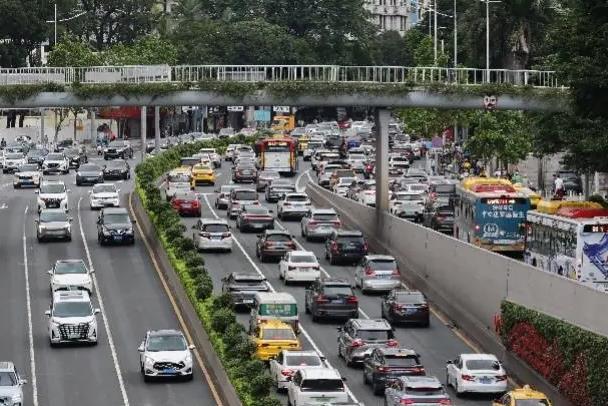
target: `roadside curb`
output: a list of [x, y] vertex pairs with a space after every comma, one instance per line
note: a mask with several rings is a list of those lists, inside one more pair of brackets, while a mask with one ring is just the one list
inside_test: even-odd
[[129, 200], [132, 202], [131, 209], [143, 233], [141, 237], [145, 239], [151, 248], [155, 259], [158, 263], [166, 283], [189, 328], [193, 342], [203, 359], [210, 379], [213, 381], [208, 384], [215, 386], [210, 390], [216, 390], [224, 406], [242, 406], [242, 403], [210, 341], [209, 337], [202, 325], [194, 307], [188, 297], [177, 274], [176, 274], [160, 241], [157, 237], [155, 229], [148, 216], [136, 192], [131, 192]]

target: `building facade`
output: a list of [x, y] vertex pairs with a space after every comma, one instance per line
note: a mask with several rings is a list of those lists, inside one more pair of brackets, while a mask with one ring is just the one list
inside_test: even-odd
[[365, 8], [370, 12], [372, 21], [378, 26], [381, 31], [386, 31], [393, 30], [398, 32], [402, 35], [413, 26], [420, 23], [424, 14], [428, 0], [366, 0], [365, 4]]

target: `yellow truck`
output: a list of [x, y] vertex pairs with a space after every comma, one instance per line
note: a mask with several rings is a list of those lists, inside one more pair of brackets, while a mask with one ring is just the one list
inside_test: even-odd
[[295, 115], [276, 115], [273, 119], [271, 127], [271, 131], [280, 132], [286, 134], [292, 131], [295, 127]]

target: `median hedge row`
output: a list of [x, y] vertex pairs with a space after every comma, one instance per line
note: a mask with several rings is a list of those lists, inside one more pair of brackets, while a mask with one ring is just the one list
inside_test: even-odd
[[157, 185], [157, 181], [163, 174], [179, 165], [181, 157], [192, 155], [204, 147], [212, 147], [223, 153], [229, 143], [254, 143], [255, 137], [242, 137], [235, 139], [210, 141], [180, 145], [145, 160], [136, 167], [136, 190], [156, 230], [157, 235], [165, 249], [172, 265], [178, 275], [194, 307], [242, 402], [247, 406], [280, 406], [279, 400], [271, 395], [272, 380], [264, 364], [254, 357], [255, 347], [241, 324], [237, 322], [229, 297], [225, 295], [217, 296], [213, 294], [213, 283], [205, 266], [203, 257], [197, 252], [192, 238], [184, 236], [186, 229], [179, 216], [163, 198]]
[[501, 308], [501, 337], [506, 347], [517, 355], [550, 382], [576, 406], [605, 406], [608, 401], [608, 338], [568, 323], [508, 301], [503, 301]]

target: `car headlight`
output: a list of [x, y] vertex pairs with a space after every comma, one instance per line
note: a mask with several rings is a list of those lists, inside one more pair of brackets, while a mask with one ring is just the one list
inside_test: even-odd
[[156, 361], [152, 358], [148, 356], [145, 356], [144, 358], [144, 362], [145, 366], [151, 367], [154, 363]]
[[184, 361], [186, 364], [190, 364], [192, 361], [192, 357], [190, 353], [186, 354]]
[[110, 235], [110, 231], [105, 227], [102, 228], [102, 233], [106, 236]]

